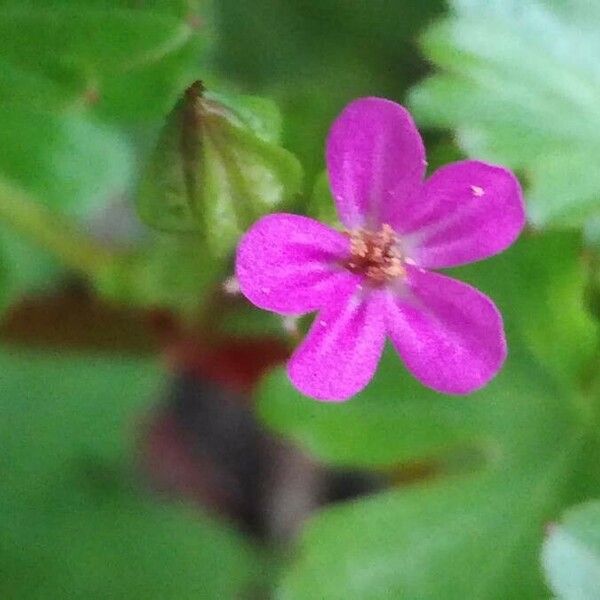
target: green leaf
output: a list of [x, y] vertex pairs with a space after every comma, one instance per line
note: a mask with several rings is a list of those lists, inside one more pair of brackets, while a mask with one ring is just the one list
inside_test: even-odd
[[21, 108], [26, 107], [39, 111], [46, 111], [62, 109], [74, 100], [71, 92], [51, 79], [39, 73], [26, 70], [9, 62], [4, 59], [0, 59], [0, 104], [4, 107]]
[[23, 499], [37, 493], [35, 481], [41, 486], [45, 481], [57, 477], [75, 456], [90, 457], [106, 462], [117, 460], [131, 450], [130, 434], [134, 425], [133, 417], [152, 402], [153, 396], [164, 383], [164, 375], [156, 362], [151, 360], [110, 359], [97, 355], [84, 356], [72, 355], [61, 356], [1, 347], [0, 428], [2, 447], [0, 463], [5, 483], [0, 496], [10, 495]]
[[1, 258], [0, 275], [0, 315], [24, 294], [30, 292], [35, 292], [46, 288], [55, 281], [62, 271], [53, 257], [41, 252], [17, 236], [11, 231], [5, 228], [0, 228], [0, 254]]
[[187, 42], [172, 50], [155, 62], [138, 65], [131, 69], [121, 76], [107, 78], [99, 85], [91, 88], [92, 97], [91, 106], [101, 117], [125, 122], [138, 121], [156, 121], [163, 118], [172, 107], [181, 89], [198, 77], [200, 69], [199, 60], [205, 49], [204, 39], [194, 37]]
[[540, 2], [536, 0], [497, 2], [484, 2], [480, 0], [455, 0], [453, 16], [429, 29], [423, 39], [424, 53], [441, 71], [412, 90], [410, 101], [419, 122], [424, 125], [454, 128], [463, 149], [471, 156], [505, 164], [525, 171], [531, 184], [528, 200], [530, 221], [537, 227], [581, 226], [589, 215], [600, 211], [600, 178], [588, 159], [600, 152], [600, 110], [597, 100], [600, 93], [600, 67], [596, 58], [600, 49], [597, 33], [600, 22], [600, 13], [592, 4], [583, 2], [563, 3]]
[[66, 597], [81, 600], [95, 597], [99, 598], [165, 600], [207, 600], [242, 597], [256, 588], [260, 564], [250, 544], [228, 527], [211, 520], [189, 507], [165, 504], [145, 498], [127, 489], [112, 491], [99, 498], [84, 489], [69, 493], [62, 490], [50, 490], [43, 501], [29, 507], [4, 505], [3, 510], [10, 510], [11, 519], [0, 526], [2, 545], [0, 553], [5, 569], [0, 577], [0, 592], [5, 598], [27, 599]]
[[559, 600], [594, 600], [600, 597], [600, 501], [592, 501], [568, 510], [563, 516], [559, 524], [553, 525], [544, 544], [542, 559], [547, 579], [551, 587]]
[[131, 164], [129, 149], [111, 129], [74, 114], [55, 115], [50, 113], [11, 108], [0, 108], [0, 145], [2, 152], [0, 159], [0, 182], [13, 187], [35, 200], [51, 208], [81, 216], [99, 202], [106, 201], [110, 195], [123, 190], [129, 180]]
[[572, 387], [581, 383], [583, 365], [588, 365], [593, 362], [599, 333], [598, 326], [584, 305], [584, 293], [587, 275], [581, 256], [581, 241], [578, 235], [567, 232], [555, 232], [547, 235], [523, 235], [518, 243], [503, 254], [483, 263], [456, 269], [452, 272], [457, 278], [469, 281], [488, 292], [501, 308], [509, 336], [518, 335], [523, 338], [538, 361], [545, 366], [555, 379], [563, 381], [565, 385]]
[[[150, 12], [177, 18], [183, 18], [190, 15], [201, 4], [205, 4], [204, 0], [145, 0], [141, 3], [136, 0], [79, 0], [78, 7], [81, 11], [108, 10], [123, 10], [134, 9], [138, 13]], [[0, 0], [0, 7], [13, 9], [26, 7], [30, 9], [36, 6], [37, 0]], [[72, 0], [45, 0], [44, 5], [46, 9], [63, 9], [73, 8]]]
[[431, 458], [462, 445], [471, 445], [477, 437], [477, 429], [465, 418], [466, 414], [477, 414], [477, 405], [470, 402], [450, 402], [443, 396], [425, 392], [420, 384], [403, 371], [397, 355], [390, 347], [386, 351], [375, 378], [367, 389], [342, 406], [317, 402], [300, 394], [290, 383], [284, 368], [277, 369], [264, 380], [258, 393], [259, 413], [262, 419], [271, 429], [291, 437], [321, 459], [340, 466], [390, 466], [404, 460]]
[[163, 374], [154, 361], [111, 358], [94, 355], [54, 355], [4, 348], [0, 353], [0, 466], [3, 476], [0, 504], [1, 513], [12, 516], [0, 522], [0, 556], [5, 567], [0, 578], [0, 595], [9, 598], [142, 598], [166, 600], [232, 598], [245, 593], [255, 580], [260, 563], [250, 545], [228, 527], [211, 520], [189, 507], [156, 500], [137, 489], [131, 464], [139, 419], [163, 385]]
[[23, 106], [38, 107], [45, 95], [26, 95], [19, 85], [38, 86], [41, 79], [50, 82], [46, 108], [53, 106], [92, 109], [106, 117], [127, 121], [156, 118], [164, 115], [175, 99], [179, 89], [198, 76], [199, 60], [205, 48], [205, 24], [198, 31], [195, 23], [200, 21], [193, 3], [173, 2], [144, 3], [143, 9], [98, 2], [89, 3], [75, 9], [67, 2], [56, 1], [42, 9], [22, 3], [9, 3], [0, 9], [0, 52], [7, 67], [0, 79], [1, 103], [21, 101]]
[[600, 490], [600, 385], [596, 373], [584, 380], [581, 374], [598, 362], [593, 338], [598, 332], [583, 306], [583, 280], [575, 258], [580, 242], [574, 235], [553, 235], [526, 237], [508, 253], [456, 272], [488, 294], [498, 303], [506, 323], [510, 357], [500, 374], [484, 389], [466, 398], [443, 396], [421, 386], [407, 374], [394, 352], [387, 353], [373, 382], [360, 395], [341, 405], [325, 405], [294, 394], [281, 371], [268, 377], [260, 394], [260, 411], [269, 426], [301, 443], [319, 458], [339, 465], [387, 466], [408, 461], [426, 460], [435, 466], [435, 477], [403, 490], [396, 490], [322, 511], [308, 525], [295, 562], [284, 577], [277, 597], [287, 600], [315, 598], [376, 600], [405, 598], [461, 600], [465, 598], [533, 600], [544, 596], [544, 584], [536, 566], [546, 523], [555, 518], [565, 506], [584, 499]]
[[[324, 140], [332, 121], [349, 101], [360, 96], [375, 95], [398, 99], [403, 98], [408, 84], [420, 77], [423, 66], [415, 57], [413, 36], [445, 9], [445, 0], [421, 0], [417, 3], [404, 1], [400, 7], [394, 0], [375, 0], [368, 2], [349, 2], [345, 0], [322, 0], [318, 3], [284, 4], [276, 0], [265, 0], [249, 3], [232, 0], [221, 0], [214, 5], [220, 22], [227, 25], [219, 30], [215, 57], [222, 72], [242, 82], [245, 89], [266, 90], [276, 99], [285, 116], [284, 146], [299, 156], [307, 177], [311, 181], [323, 168]], [[269, 40], [268, 52], [264, 50], [264, 40]]]
[[[483, 454], [488, 460], [488, 466], [481, 474], [465, 477], [447, 477], [324, 511], [310, 523], [302, 540], [298, 559], [283, 581], [279, 597], [286, 600], [315, 598], [377, 600], [401, 598], [439, 599], [537, 599], [543, 596], [543, 582], [535, 566], [545, 524], [564, 506], [581, 499], [600, 485], [597, 465], [600, 458], [600, 440], [596, 429], [591, 430], [586, 416], [579, 415], [575, 409], [579, 399], [575, 393], [571, 397], [551, 383], [551, 378], [513, 343], [509, 363], [497, 380], [474, 398], [479, 404], [478, 415], [466, 409], [463, 417], [478, 433]], [[408, 428], [395, 431], [397, 436], [407, 435]], [[388, 438], [381, 435], [380, 444], [388, 444]], [[597, 410], [599, 398], [593, 399]], [[446, 399], [455, 404], [461, 400]]]
[[[91, 77], [126, 71], [138, 65], [151, 62], [180, 46], [191, 34], [190, 27], [177, 20], [156, 13], [119, 9], [105, 10], [89, 8], [82, 10], [68, 7], [48, 9], [4, 9], [0, 23], [0, 47], [4, 58], [15, 64], [34, 70], [40, 69], [73, 68], [89, 73]], [[24, 43], [26, 39], [35, 41], [35, 43]]]
[[260, 99], [242, 98], [225, 105], [204, 95], [198, 83], [187, 90], [184, 98], [175, 108], [168, 120], [140, 184], [137, 204], [141, 218], [151, 226], [164, 231], [198, 231], [206, 241], [211, 252], [218, 257], [228, 254], [246, 228], [260, 216], [290, 202], [300, 190], [302, 174], [298, 161], [288, 152], [274, 143], [279, 134], [280, 120], [273, 105]]

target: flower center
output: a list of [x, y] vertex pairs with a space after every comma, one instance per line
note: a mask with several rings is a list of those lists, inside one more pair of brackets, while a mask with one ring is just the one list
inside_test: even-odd
[[353, 230], [348, 233], [350, 240], [350, 256], [344, 266], [353, 273], [360, 274], [367, 278], [372, 284], [379, 285], [405, 274], [402, 254], [399, 248], [397, 236], [392, 228], [388, 224], [383, 224], [380, 230], [376, 232], [365, 230]]

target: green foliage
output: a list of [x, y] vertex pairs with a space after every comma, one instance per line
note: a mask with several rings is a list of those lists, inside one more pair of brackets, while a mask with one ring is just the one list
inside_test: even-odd
[[0, 595], [7, 598], [153, 598], [165, 600], [232, 598], [248, 589], [256, 578], [259, 561], [248, 544], [227, 528], [188, 508], [150, 498], [131, 485], [131, 444], [142, 413], [162, 384], [162, 375], [154, 361], [68, 355], [61, 357], [3, 349], [0, 353], [1, 388], [0, 395], [0, 466], [3, 475], [0, 508], [6, 517], [0, 526], [0, 556], [5, 567], [0, 578]]
[[420, 385], [403, 370], [394, 351], [388, 348], [374, 380], [366, 390], [341, 407], [333, 404], [319, 403], [300, 394], [291, 384], [283, 368], [278, 369], [266, 378], [259, 392], [259, 412], [264, 422], [271, 428], [299, 442], [314, 454], [327, 462], [342, 466], [391, 466], [400, 461], [434, 456], [461, 445], [471, 443], [478, 432], [468, 420], [477, 407], [475, 402], [450, 402], [444, 397], [426, 393]]
[[559, 600], [593, 600], [600, 597], [600, 501], [591, 501], [570, 509], [563, 515], [560, 523], [551, 527], [543, 548], [543, 564], [549, 583]]
[[167, 231], [196, 231], [205, 239], [210, 251], [219, 257], [228, 254], [246, 228], [261, 215], [281, 207], [284, 202], [290, 203], [300, 191], [302, 174], [300, 165], [293, 155], [278, 146], [281, 119], [274, 104], [260, 98], [204, 94], [199, 83], [187, 90], [184, 97], [170, 115], [140, 184], [138, 195], [138, 207], [141, 217], [153, 227]]
[[429, 29], [422, 40], [425, 54], [441, 70], [413, 90], [410, 101], [420, 125], [455, 128], [460, 145], [471, 156], [505, 164], [524, 172], [531, 184], [528, 200], [530, 221], [537, 227], [580, 225], [600, 208], [600, 175], [588, 160], [600, 151], [600, 111], [597, 99], [600, 94], [600, 67], [596, 58], [600, 49], [599, 37], [600, 13], [593, 3], [578, 0], [563, 2], [455, 0], [451, 17]]
[[25, 293], [38, 291], [50, 285], [62, 271], [60, 267], [53, 258], [40, 252], [37, 248], [33, 248], [10, 230], [4, 228], [0, 230], [0, 315], [17, 299]]
[[456, 273], [494, 297], [505, 316], [510, 353], [505, 369], [487, 388], [465, 399], [439, 395], [415, 383], [389, 352], [374, 380], [366, 390], [344, 405], [326, 405], [304, 400], [290, 390], [280, 371], [269, 377], [261, 390], [260, 412], [270, 426], [304, 444], [319, 457], [343, 465], [385, 465], [422, 459], [438, 465], [436, 480], [322, 512], [308, 525], [294, 567], [284, 578], [279, 597], [291, 600], [317, 597], [353, 599], [436, 598], [540, 598], [543, 594], [541, 575], [534, 569], [545, 526], [563, 507], [585, 498], [600, 486], [597, 464], [600, 459], [600, 384], [595, 375], [583, 385], [581, 375], [597, 359], [592, 341], [597, 329], [583, 308], [583, 283], [576, 257], [579, 241], [572, 236], [550, 235], [524, 239], [506, 254]]
[[0, 182], [13, 186], [34, 200], [51, 208], [82, 215], [98, 202], [123, 189], [130, 178], [131, 157], [128, 148], [114, 131], [79, 115], [71, 114], [55, 115], [51, 113], [11, 108], [0, 109], [0, 146], [3, 150], [0, 159]]
[[115, 260], [108, 268], [101, 271], [94, 279], [94, 283], [100, 294], [122, 304], [146, 307], [167, 308], [183, 316], [191, 315], [202, 303], [211, 288], [222, 276], [223, 267], [219, 262], [212, 259], [204, 244], [192, 234], [178, 235], [161, 234], [156, 236], [144, 246]]
[[244, 302], [234, 308], [219, 325], [219, 330], [226, 335], [238, 338], [251, 337], [262, 338], [266, 337], [286, 339], [289, 341], [289, 337], [284, 328], [284, 320], [281, 316], [265, 311], [258, 311], [248, 303]]
[[[185, 316], [195, 311], [232, 266], [227, 260], [242, 232], [263, 213], [300, 207], [302, 168], [287, 146], [300, 156], [309, 176], [322, 172], [324, 139], [333, 118], [349, 99], [377, 94], [401, 101], [408, 86], [423, 74], [413, 38], [442, 8], [442, 0], [418, 2], [325, 0], [320, 3], [223, 0], [215, 5], [220, 24], [214, 56], [221, 73], [210, 72], [207, 57], [213, 31], [206, 3], [185, 0], [51, 0], [0, 0], [0, 309], [55, 279], [61, 268], [15, 236], [18, 231], [87, 276], [101, 295], [128, 305], [168, 307]], [[553, 521], [542, 550], [546, 577], [559, 600], [598, 598], [599, 503], [576, 504], [597, 496], [600, 489], [600, 380], [598, 376], [598, 325], [584, 308], [584, 291], [598, 312], [598, 258], [581, 259], [581, 241], [574, 235], [547, 233], [525, 238], [504, 255], [454, 272], [492, 296], [505, 316], [510, 355], [503, 371], [488, 387], [469, 397], [447, 397], [425, 389], [406, 372], [392, 348], [387, 348], [375, 379], [365, 391], [341, 406], [318, 403], [298, 395], [280, 368], [265, 379], [258, 395], [258, 413], [268, 427], [332, 466], [383, 470], [386, 474], [415, 463], [433, 475], [412, 486], [390, 490], [321, 511], [308, 523], [277, 592], [279, 600], [538, 599], [549, 595], [538, 562], [546, 527]], [[164, 380], [159, 367], [147, 360], [33, 353], [0, 349], [0, 512], [7, 517], [0, 524], [0, 596], [8, 598], [244, 598], [263, 591], [262, 560], [244, 537], [185, 506], [162, 502], [137, 488], [132, 456], [137, 424]], [[588, 247], [597, 246], [600, 178], [592, 159], [600, 152], [600, 8], [587, 0], [452, 0], [451, 15], [426, 31], [421, 46], [437, 71], [414, 89], [410, 98], [420, 125], [453, 130], [462, 152], [516, 168], [527, 186], [530, 222], [537, 228], [586, 227]], [[158, 232], [143, 232], [126, 248], [106, 248], [77, 229], [114, 196], [131, 190], [137, 181], [139, 214]], [[244, 306], [216, 326], [231, 335], [285, 335], [279, 317]], [[305, 212], [332, 225], [337, 221], [325, 173], [316, 182]], [[272, 95], [282, 108], [258, 96], [205, 92], [179, 97], [192, 81], [221, 79], [225, 87]], [[457, 146], [434, 130], [429, 148], [430, 168], [458, 158]], [[153, 153], [143, 146], [155, 136], [159, 141]]]
[[0, 7], [0, 55], [2, 59], [0, 73], [0, 144], [3, 148], [0, 177], [52, 207], [74, 208], [81, 215], [91, 204], [123, 190], [130, 177], [131, 158], [118, 135], [88, 115], [92, 110], [100, 116], [113, 116], [130, 121], [145, 117], [160, 117], [181, 87], [195, 72], [200, 39], [183, 19], [191, 9], [184, 14], [179, 3], [158, 2], [155, 7], [143, 10], [90, 3], [74, 8], [65, 2], [54, 2], [42, 9], [23, 3], [9, 2]]
[[115, 180], [121, 183], [130, 161], [124, 152], [123, 142], [87, 116], [91, 109], [103, 116], [109, 115], [130, 120], [160, 116], [182, 86], [195, 72], [200, 39], [183, 19], [191, 9], [184, 14], [178, 3], [158, 2], [154, 9], [139, 10], [90, 3], [74, 8], [65, 2], [54, 2], [42, 9], [23, 3], [7, 2], [0, 7], [0, 54], [2, 61], [0, 80], [0, 126], [3, 162], [0, 166], [0, 176], [11, 180], [16, 179], [28, 192], [32, 187], [38, 198], [52, 205], [87, 205], [89, 195], [110, 195]]
[[91, 107], [103, 115], [127, 120], [159, 117], [174, 100], [180, 87], [196, 75], [201, 40], [192, 26], [194, 11], [189, 7], [185, 13], [179, 2], [159, 2], [142, 10], [127, 6], [119, 7], [105, 3], [89, 2], [75, 8], [67, 2], [53, 2], [43, 8], [22, 3], [9, 3], [0, 9], [0, 54], [9, 68], [0, 78], [0, 91], [5, 101], [25, 98], [22, 82], [38, 93], [27, 101], [39, 104], [41, 91], [46, 87], [50, 93], [51, 104], [65, 109]]
[[323, 168], [324, 140], [331, 122], [347, 102], [359, 96], [376, 95], [402, 100], [409, 83], [419, 78], [422, 65], [415, 52], [413, 36], [445, 8], [443, 0], [398, 1], [394, 0], [372, 0], [365, 2], [342, 0], [323, 0], [319, 2], [287, 2], [284, 7], [278, 0], [260, 0], [251, 3], [234, 0], [220, 0], [214, 7], [221, 25], [215, 58], [216, 63], [229, 78], [233, 77], [251, 90], [264, 89], [276, 98], [285, 116], [284, 129], [284, 145], [295, 153], [301, 160], [308, 178], [312, 180]]
[[[89, 0], [75, 6], [65, 0], [52, 0], [41, 7], [32, 2], [5, 0], [0, 3], [0, 165], [0, 218], [7, 224], [68, 264], [94, 276], [103, 257], [94, 257], [93, 243], [80, 236], [68, 222], [60, 220], [64, 214], [80, 219], [85, 218], [116, 195], [124, 193], [131, 185], [133, 170], [132, 150], [115, 124], [159, 119], [172, 104], [181, 88], [196, 76], [207, 27], [198, 20], [199, 4], [181, 0], [144, 2]], [[4, 264], [0, 280], [0, 306], [6, 308], [28, 285], [29, 274], [20, 272], [20, 264]], [[34, 271], [46, 272], [43, 259], [33, 253], [24, 266], [30, 275]], [[46, 278], [33, 277], [34, 283]]]
[[[132, 164], [130, 150], [113, 130], [95, 120], [73, 113], [55, 114], [49, 112], [2, 106], [0, 101], [0, 218], [2, 222], [0, 251], [3, 259], [2, 272], [0, 276], [0, 310], [4, 310], [25, 291], [42, 283], [50, 283], [59, 270], [51, 264], [59, 258], [69, 266], [81, 265], [92, 270], [97, 261], [88, 255], [83, 236], [72, 239], [68, 221], [64, 220], [65, 215], [81, 220], [101, 203], [106, 202], [112, 194], [122, 191], [129, 181]], [[39, 247], [55, 251], [53, 257], [39, 251]], [[17, 238], [23, 232], [30, 238]]]
[[572, 388], [581, 385], [588, 377], [586, 370], [594, 365], [598, 349], [598, 324], [592, 317], [584, 303], [584, 292], [588, 273], [582, 261], [581, 242], [576, 234], [556, 232], [552, 234], [523, 236], [515, 246], [492, 260], [454, 270], [454, 275], [484, 289], [490, 290], [490, 294], [502, 310], [510, 342], [511, 338], [518, 335], [523, 338], [536, 360], [564, 385]]

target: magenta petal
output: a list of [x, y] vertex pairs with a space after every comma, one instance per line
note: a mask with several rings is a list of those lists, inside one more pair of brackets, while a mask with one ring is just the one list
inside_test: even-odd
[[413, 375], [425, 385], [440, 392], [462, 394], [473, 392], [488, 383], [500, 369], [506, 357], [506, 344], [501, 316], [492, 301], [479, 291], [461, 282], [442, 275], [412, 268], [408, 270], [407, 290], [405, 295], [399, 296], [388, 293], [386, 311], [387, 330], [396, 349]]
[[317, 315], [308, 335], [292, 356], [288, 366], [289, 377], [298, 390], [308, 396], [325, 401], [343, 401], [356, 394], [364, 388], [373, 376], [382, 353], [385, 341], [384, 315], [381, 296], [375, 292], [362, 297], [353, 286], [346, 286], [334, 300]]
[[525, 224], [525, 214], [521, 188], [515, 176], [507, 169], [476, 161], [463, 161], [440, 168], [426, 181], [419, 199], [407, 213], [401, 228], [401, 232], [412, 231], [405, 239], [407, 253], [418, 265], [428, 268], [440, 268], [456, 266], [485, 258], [504, 250], [515, 241]]
[[382, 223], [388, 223], [394, 227], [403, 210], [404, 204], [419, 188], [425, 171], [425, 154], [421, 138], [408, 111], [396, 103], [381, 98], [363, 98], [350, 103], [333, 124], [327, 142], [326, 156], [329, 179], [340, 219], [345, 226], [352, 229], [364, 226], [376, 228]]
[[242, 292], [255, 306], [283, 314], [299, 315], [321, 308], [337, 293], [336, 289], [349, 281], [359, 282], [358, 277], [339, 267], [340, 260], [347, 255], [349, 245], [348, 238], [339, 232], [307, 217], [288, 214], [271, 214], [258, 220], [243, 237], [238, 247], [236, 263], [236, 275]]

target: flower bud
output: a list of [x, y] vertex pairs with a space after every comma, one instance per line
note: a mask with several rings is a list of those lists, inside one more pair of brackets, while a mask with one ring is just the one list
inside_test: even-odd
[[279, 135], [279, 112], [269, 101], [251, 97], [228, 97], [206, 93], [201, 83], [197, 82], [189, 87], [168, 118], [141, 182], [138, 195], [138, 208], [141, 218], [152, 227], [167, 231], [198, 231], [205, 240], [207, 248], [213, 256], [223, 256], [232, 250], [243, 231], [257, 218], [289, 203], [300, 190], [302, 171], [296, 158], [277, 144]]

